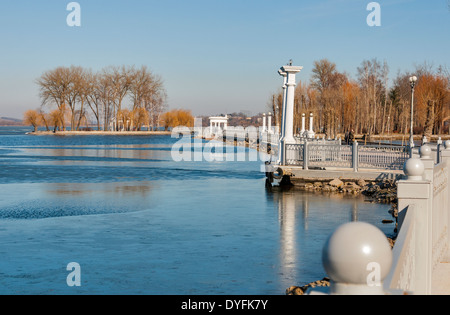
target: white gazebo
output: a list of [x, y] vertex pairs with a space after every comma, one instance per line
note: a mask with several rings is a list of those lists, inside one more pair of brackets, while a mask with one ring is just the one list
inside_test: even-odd
[[222, 132], [228, 128], [228, 117], [227, 115], [224, 117], [210, 117], [210, 133], [213, 134], [221, 133]]

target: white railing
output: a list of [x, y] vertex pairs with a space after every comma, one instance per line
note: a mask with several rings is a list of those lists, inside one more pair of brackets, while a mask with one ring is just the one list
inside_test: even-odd
[[396, 170], [402, 169], [404, 164], [410, 155], [408, 147], [393, 146], [383, 145], [362, 145], [358, 147], [358, 168], [364, 168], [369, 169], [373, 168], [377, 169]]
[[304, 163], [304, 151], [305, 145], [301, 144], [286, 144], [286, 164], [289, 165], [299, 166], [303, 167]]
[[[442, 152], [442, 162], [436, 165], [431, 157], [431, 149], [427, 146], [423, 146], [420, 150], [420, 159], [415, 158], [408, 160], [404, 171], [409, 174], [407, 180], [399, 181], [398, 186], [399, 216], [412, 221], [413, 227], [409, 242], [414, 246], [413, 267], [410, 282], [410, 290], [417, 294], [431, 294], [433, 286], [432, 279], [437, 266], [449, 257], [450, 236], [448, 232], [449, 222], [449, 203], [450, 193], [449, 184], [450, 140], [446, 145], [448, 149]], [[408, 289], [395, 283], [391, 283], [393, 289]], [[395, 263], [399, 266], [407, 264], [404, 257]], [[414, 207], [414, 218], [409, 218], [409, 207]], [[401, 242], [395, 245], [397, 250], [403, 250], [405, 245]], [[403, 223], [400, 232], [404, 228]]]
[[433, 269], [438, 264], [443, 261], [444, 258], [448, 249], [449, 244], [447, 241], [447, 237], [449, 225], [448, 217], [449, 213], [449, 183], [448, 179], [449, 173], [447, 163], [442, 163], [434, 168], [433, 179], [433, 199], [431, 211], [432, 211], [432, 253]]
[[450, 262], [450, 209], [449, 205], [450, 197], [450, 141], [447, 141], [441, 155], [441, 160], [439, 164], [435, 164], [435, 160], [431, 156], [431, 148], [425, 145], [420, 148], [420, 158], [411, 158], [405, 163], [404, 170], [407, 178], [398, 182], [399, 231], [394, 248], [387, 253], [385, 241], [380, 240], [381, 231], [354, 223], [345, 225], [334, 233], [325, 245], [323, 258], [324, 266], [331, 280], [331, 287], [327, 293], [336, 294], [410, 294], [429, 295], [434, 293], [433, 288], [438, 286], [435, 281], [446, 281], [446, 286], [450, 285], [450, 279], [445, 278], [444, 274], [439, 274], [441, 264]]
[[409, 148], [405, 147], [382, 145], [359, 145], [357, 141], [352, 145], [328, 144], [323, 144], [316, 142], [306, 142], [302, 144], [286, 145], [286, 160], [282, 162], [286, 165], [303, 166], [304, 170], [315, 167], [326, 168], [347, 168], [356, 171], [363, 169], [402, 170], [404, 164], [410, 155]]
[[331, 167], [348, 168], [352, 168], [353, 162], [352, 160], [353, 158], [352, 146], [344, 145], [333, 145], [315, 144], [311, 144], [307, 146], [308, 167]]
[[405, 216], [400, 229], [393, 252], [393, 266], [389, 275], [385, 281], [387, 288], [391, 288], [405, 292], [413, 292], [415, 288], [414, 278], [415, 279], [414, 271], [415, 273], [415, 232], [414, 234], [415, 226], [415, 214], [416, 208], [411, 204], [403, 213]]

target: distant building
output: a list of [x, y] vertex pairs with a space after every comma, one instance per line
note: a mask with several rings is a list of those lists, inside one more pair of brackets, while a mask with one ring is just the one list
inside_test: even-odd
[[221, 133], [228, 128], [228, 119], [229, 119], [227, 115], [224, 116], [226, 117], [209, 117], [210, 123], [210, 133], [213, 134]]

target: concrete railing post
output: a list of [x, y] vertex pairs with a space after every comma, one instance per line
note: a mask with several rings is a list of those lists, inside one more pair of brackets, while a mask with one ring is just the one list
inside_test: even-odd
[[421, 160], [424, 165], [424, 179], [427, 180], [431, 181], [433, 180], [434, 166], [434, 161], [432, 158], [432, 151], [430, 146], [428, 145], [422, 145], [419, 150], [420, 158]]
[[415, 256], [410, 259], [414, 259], [412, 275], [414, 284], [412, 291], [416, 294], [431, 294], [432, 250], [431, 216], [432, 212], [430, 201], [432, 198], [431, 192], [432, 186], [432, 182], [424, 179], [425, 175], [425, 166], [422, 160], [417, 158], [411, 158], [405, 164], [404, 171], [407, 176], [407, 180], [400, 180], [398, 183], [398, 194], [399, 223], [400, 229], [408, 206], [413, 205], [415, 210], [414, 235], [415, 242], [414, 247]]
[[309, 168], [309, 148], [308, 141], [305, 141], [304, 145], [303, 146], [303, 168], [304, 170], [308, 170]]
[[330, 287], [330, 294], [339, 295], [385, 295], [383, 283], [390, 271], [392, 266], [393, 257], [391, 248], [384, 233], [374, 226], [367, 223], [359, 222], [352, 222], [340, 226], [329, 238], [324, 246], [322, 259], [324, 268], [331, 280]]
[[305, 137], [306, 127], [306, 116], [304, 112], [302, 115], [302, 125], [301, 129], [300, 134], [301, 137]]
[[358, 142], [356, 140], [353, 142], [352, 151], [352, 160], [353, 170], [354, 172], [358, 172]]
[[310, 115], [309, 130], [307, 132], [307, 137], [310, 139], [314, 139], [315, 135], [314, 128], [314, 114], [312, 113], [310, 113]]

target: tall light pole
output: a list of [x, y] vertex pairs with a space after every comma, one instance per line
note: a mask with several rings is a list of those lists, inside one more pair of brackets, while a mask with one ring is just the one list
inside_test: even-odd
[[416, 76], [412, 76], [409, 80], [410, 82], [412, 94], [411, 99], [411, 117], [410, 136], [410, 147], [411, 149], [414, 148], [414, 132], [413, 128], [414, 126], [414, 94], [415, 88], [417, 81], [418, 80]]

